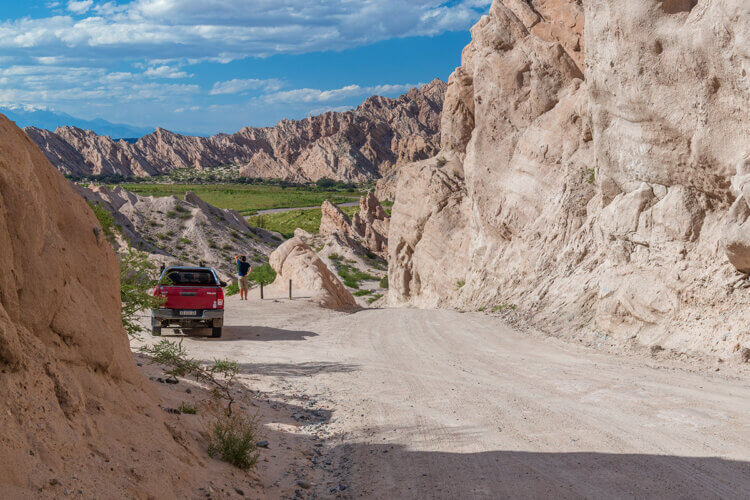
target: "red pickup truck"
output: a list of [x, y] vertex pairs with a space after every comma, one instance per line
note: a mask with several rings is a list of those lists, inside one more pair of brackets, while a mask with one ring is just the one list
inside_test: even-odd
[[152, 335], [157, 336], [161, 335], [162, 328], [212, 328], [211, 337], [216, 338], [221, 337], [224, 317], [224, 296], [222, 288], [226, 286], [225, 282], [220, 281], [215, 271], [210, 268], [196, 267], [169, 267], [164, 270], [159, 281], [159, 285], [154, 290], [153, 295], [165, 299], [163, 306], [157, 309], [152, 309], [151, 319]]

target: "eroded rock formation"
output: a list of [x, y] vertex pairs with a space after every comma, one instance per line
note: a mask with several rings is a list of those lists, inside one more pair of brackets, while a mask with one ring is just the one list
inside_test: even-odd
[[[573, 1], [495, 0], [489, 13], [472, 29], [472, 43], [464, 50], [462, 65], [450, 78], [442, 120], [442, 150], [438, 157], [401, 168], [389, 239], [391, 302], [429, 307], [514, 308], [539, 328], [567, 337], [576, 336], [615, 346], [631, 343], [663, 347], [680, 352], [709, 352], [728, 357], [750, 342], [741, 326], [749, 320], [747, 282], [738, 271], [748, 271], [749, 208], [744, 191], [750, 129], [750, 86], [746, 71], [750, 70], [750, 6], [741, 0], [687, 2], [644, 0], [617, 3], [606, 0]], [[580, 41], [585, 17], [585, 45]]]
[[191, 192], [187, 193], [184, 201], [174, 197], [143, 197], [119, 187], [92, 186], [88, 188], [74, 185], [77, 192], [91, 204], [100, 205], [112, 215], [121, 235], [120, 241], [115, 241], [117, 245], [130, 246], [150, 254], [152, 260], [171, 265], [196, 265], [202, 262], [218, 271], [226, 280], [236, 274], [233, 256], [237, 254], [247, 255], [253, 264], [264, 263], [279, 241], [268, 231], [250, 226], [245, 218], [234, 210], [219, 209], [207, 203]]
[[373, 193], [369, 192], [368, 194], [360, 198], [360, 211], [354, 214], [351, 219], [340, 209], [326, 200], [322, 205], [322, 216], [318, 235], [322, 237], [333, 237], [340, 245], [349, 246], [360, 254], [370, 252], [380, 257], [385, 257], [387, 253], [388, 237], [390, 222], [383, 207]]
[[376, 178], [391, 171], [394, 167], [430, 157], [439, 149], [440, 116], [446, 85], [440, 79], [395, 99], [373, 96], [354, 110], [340, 113], [332, 112], [298, 121], [283, 120], [273, 128], [245, 128], [234, 134], [221, 134], [210, 137], [190, 137], [159, 129], [133, 143], [121, 140], [116, 141], [89, 131], [68, 127], [59, 128], [54, 132], [33, 128], [25, 130], [59, 170], [67, 174], [120, 174], [126, 176], [148, 176], [163, 173], [175, 168], [206, 168], [227, 165], [239, 165], [241, 174], [248, 177], [279, 178], [295, 181], [315, 181], [324, 177], [347, 181], [364, 181]]
[[214, 478], [202, 461], [203, 451], [166, 420], [146, 379], [137, 371], [120, 318], [119, 266], [111, 246], [101, 235], [98, 222], [90, 209], [27, 136], [4, 117], [0, 116], [0, 319], [0, 471], [3, 496], [7, 498], [61, 498], [65, 490], [82, 491], [81, 496], [164, 497], [193, 495], [198, 486]]
[[295, 293], [312, 293], [311, 300], [322, 307], [337, 310], [351, 310], [357, 307], [356, 301], [352, 295], [306, 242], [300, 237], [295, 236], [285, 242], [272, 253], [270, 259], [270, 264], [277, 273], [277, 278], [272, 286], [280, 290], [285, 290], [291, 279]]

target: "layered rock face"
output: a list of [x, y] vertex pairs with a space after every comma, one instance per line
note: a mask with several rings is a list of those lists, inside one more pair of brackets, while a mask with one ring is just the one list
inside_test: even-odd
[[277, 273], [277, 278], [272, 286], [278, 289], [285, 290], [291, 279], [295, 293], [312, 293], [311, 300], [322, 307], [338, 310], [351, 310], [357, 307], [356, 301], [352, 295], [344, 286], [336, 275], [332, 273], [315, 252], [301, 237], [295, 236], [285, 242], [272, 253], [270, 259], [270, 264]]
[[145, 378], [136, 369], [120, 319], [119, 267], [111, 245], [97, 235], [99, 225], [91, 210], [24, 133], [0, 115], [0, 302], [0, 441], [0, 482], [5, 498], [62, 497], [64, 489], [82, 490], [82, 496], [145, 497], [189, 496], [196, 483], [207, 481], [207, 473], [198, 465], [200, 450], [171, 432]]
[[206, 138], [185, 136], [159, 129], [133, 143], [113, 140], [88, 131], [69, 127], [58, 128], [55, 132], [32, 128], [25, 130], [60, 171], [67, 174], [120, 174], [126, 176], [148, 176], [163, 173], [175, 168], [206, 168], [224, 165], [239, 165], [241, 174], [248, 177], [279, 178], [295, 181], [315, 181], [325, 177], [345, 181], [365, 181], [379, 177], [398, 166], [433, 156], [439, 148], [440, 116], [446, 85], [440, 79], [395, 99], [373, 96], [354, 110], [341, 113], [330, 112], [298, 121], [283, 120], [273, 128], [246, 128], [234, 134], [222, 134]]
[[[711, 352], [728, 357], [750, 342], [741, 326], [749, 320], [747, 282], [737, 270], [748, 271], [748, 199], [745, 192], [749, 133], [750, 7], [742, 0], [689, 2], [646, 0], [616, 3], [606, 0], [575, 1], [495, 0], [489, 13], [472, 29], [472, 43], [464, 50], [462, 65], [450, 78], [442, 121], [442, 152], [436, 157], [401, 169], [389, 237], [391, 303], [471, 309], [512, 306], [536, 326], [559, 335], [597, 338], [618, 348], [627, 343], [662, 346], [680, 352]], [[585, 44], [580, 41], [585, 17]]]
[[188, 192], [184, 201], [174, 197], [143, 197], [119, 187], [92, 186], [87, 188], [74, 184], [77, 192], [90, 203], [101, 206], [112, 215], [116, 224], [120, 228], [122, 241], [115, 243], [125, 246], [130, 246], [149, 253], [151, 260], [171, 265], [196, 265], [201, 262], [215, 269], [226, 279], [236, 276], [236, 266], [232, 258], [237, 254], [247, 255], [251, 263], [258, 264], [265, 262], [279, 241], [268, 231], [250, 226], [237, 211], [220, 209], [205, 202], [192, 192]]
[[388, 237], [390, 222], [383, 207], [373, 193], [369, 192], [368, 194], [360, 198], [360, 211], [354, 214], [351, 219], [337, 207], [326, 200], [322, 205], [322, 213], [321, 222], [318, 234], [322, 237], [334, 237], [340, 245], [348, 246], [361, 254], [370, 252], [380, 257], [385, 257], [387, 253]]

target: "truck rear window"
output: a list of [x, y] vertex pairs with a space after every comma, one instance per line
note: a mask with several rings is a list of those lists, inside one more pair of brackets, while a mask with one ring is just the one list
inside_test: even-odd
[[173, 285], [178, 286], [182, 285], [203, 286], [217, 286], [218, 284], [213, 274], [207, 270], [185, 270], [180, 269], [176, 270], [168, 270], [165, 272], [163, 281], [168, 285]]

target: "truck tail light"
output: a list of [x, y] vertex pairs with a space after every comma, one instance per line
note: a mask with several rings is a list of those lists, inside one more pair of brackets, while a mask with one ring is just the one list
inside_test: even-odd
[[219, 309], [223, 309], [224, 305], [224, 297], [223, 290], [219, 289], [217, 295], [217, 304]]

